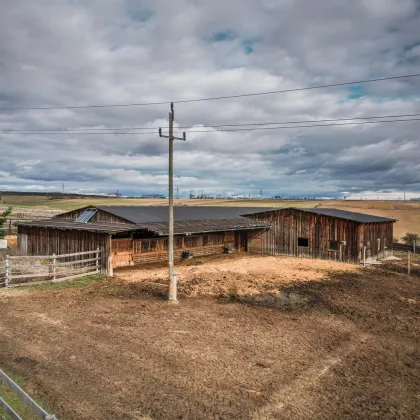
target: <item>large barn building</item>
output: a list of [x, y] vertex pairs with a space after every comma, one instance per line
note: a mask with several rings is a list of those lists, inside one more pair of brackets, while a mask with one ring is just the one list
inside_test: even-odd
[[[380, 217], [334, 209], [312, 208], [305, 209], [295, 208], [189, 207], [174, 207], [175, 259], [228, 252], [247, 252], [274, 255], [284, 255], [355, 262], [387, 256], [392, 252], [394, 219]], [[18, 227], [18, 247], [29, 255], [39, 255], [64, 254], [102, 249], [102, 267], [117, 267], [166, 260], [168, 245], [168, 208], [161, 206], [88, 206], [41, 221], [21, 222]]]

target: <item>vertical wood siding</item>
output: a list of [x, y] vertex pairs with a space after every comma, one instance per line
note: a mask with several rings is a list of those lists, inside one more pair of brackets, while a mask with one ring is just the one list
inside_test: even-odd
[[[111, 214], [107, 212], [102, 210], [98, 210], [89, 222], [99, 222], [120, 223], [124, 223], [128, 224], [132, 223], [127, 220]], [[55, 218], [70, 220], [74, 220], [78, 217], [84, 212], [86, 208], [78, 209], [71, 212], [55, 216]]]
[[361, 254], [364, 244], [366, 247], [366, 258], [371, 258], [384, 257], [392, 254], [393, 240], [393, 223], [378, 223], [374, 224], [365, 224], [361, 226], [360, 245]]
[[[392, 249], [392, 241], [393, 223], [379, 223], [366, 225], [329, 216], [315, 214], [294, 209], [283, 209], [254, 215], [248, 217], [255, 220], [267, 221], [271, 224], [270, 228], [258, 234], [250, 233], [248, 237], [248, 248], [249, 252], [273, 255], [284, 255], [354, 262], [360, 262], [362, 255], [361, 251], [364, 241], [376, 242], [379, 237], [385, 242], [388, 249]], [[345, 242], [345, 245], [340, 245], [338, 250], [331, 249], [330, 241]], [[299, 238], [308, 238], [308, 247], [298, 245]], [[371, 257], [377, 255], [371, 249]]]
[[97, 246], [101, 249], [102, 267], [106, 267], [108, 257], [110, 253], [110, 235], [106, 233], [98, 233], [85, 231], [65, 230], [27, 226], [18, 226], [18, 246], [22, 251], [25, 246], [27, 255], [40, 255], [65, 254], [96, 250]]

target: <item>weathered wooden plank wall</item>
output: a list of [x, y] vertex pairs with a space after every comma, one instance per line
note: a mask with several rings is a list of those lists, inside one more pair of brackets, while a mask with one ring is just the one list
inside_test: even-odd
[[[347, 261], [358, 261], [358, 223], [321, 215], [314, 214], [293, 209], [283, 209], [276, 211], [272, 211], [249, 216], [251, 219], [270, 222], [271, 228], [264, 231], [258, 235], [249, 235], [248, 248], [249, 252], [277, 255], [286, 255]], [[332, 249], [331, 241], [346, 242], [337, 249]], [[307, 238], [308, 246], [299, 246], [299, 238]]]
[[98, 233], [86, 231], [68, 230], [63, 230], [30, 226], [18, 226], [18, 248], [30, 255], [40, 255], [67, 254], [95, 250], [98, 246], [101, 251], [101, 260], [102, 268], [106, 268], [108, 257], [110, 254], [110, 235], [106, 233]]
[[[124, 223], [129, 224], [132, 223], [124, 219], [101, 210], [98, 210], [94, 215], [90, 221], [93, 222], [99, 222], [120, 223]], [[69, 220], [74, 220], [82, 214], [85, 210], [85, 208], [81, 209], [77, 209], [71, 212], [55, 216], [57, 218]]]
[[365, 224], [361, 226], [360, 245], [360, 253], [362, 256], [362, 249], [365, 244], [366, 247], [366, 258], [384, 257], [385, 256], [392, 255], [393, 247], [393, 223], [376, 223], [374, 224]]

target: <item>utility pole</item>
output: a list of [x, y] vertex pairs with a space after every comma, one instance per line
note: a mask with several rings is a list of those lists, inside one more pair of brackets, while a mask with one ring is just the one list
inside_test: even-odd
[[169, 224], [168, 251], [169, 288], [169, 301], [173, 303], [177, 303], [177, 293], [176, 276], [174, 276], [174, 224], [173, 201], [173, 140], [186, 140], [186, 135], [184, 131], [183, 138], [174, 137], [173, 133], [174, 113], [174, 107], [172, 102], [171, 105], [171, 110], [169, 113], [169, 136], [162, 135], [162, 129], [159, 127], [159, 136], [163, 138], [168, 138], [169, 142], [169, 169], [168, 173], [169, 177], [169, 192], [168, 196], [169, 206], [169, 216], [168, 220]]

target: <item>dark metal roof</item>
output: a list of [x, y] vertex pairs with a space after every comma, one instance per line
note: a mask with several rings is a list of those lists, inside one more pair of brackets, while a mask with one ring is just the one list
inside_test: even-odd
[[[214, 220], [238, 218], [245, 215], [275, 210], [274, 208], [256, 207], [210, 207], [204, 206], [200, 207], [190, 206], [174, 206], [174, 221], [181, 221], [204, 220]], [[162, 222], [168, 222], [168, 206], [93, 206], [99, 209], [120, 217], [126, 220], [137, 224], [153, 222], [161, 223]]]
[[[259, 229], [269, 227], [269, 223], [263, 221], [259, 221], [243, 218], [237, 218], [233, 219], [202, 220], [190, 221], [174, 221], [174, 230], [175, 234], [189, 234], [196, 233], [219, 232], [232, 230], [244, 230]], [[151, 223], [139, 224], [137, 228], [142, 228], [151, 231], [160, 236], [164, 236], [168, 235], [168, 223], [157, 223]]]
[[97, 222], [81, 223], [70, 220], [62, 219], [48, 219], [46, 220], [39, 220], [27, 222], [16, 222], [16, 225], [21, 226], [30, 226], [48, 228], [58, 229], [63, 230], [76, 230], [96, 232], [108, 233], [112, 234], [121, 232], [130, 231], [136, 228], [136, 226], [131, 224], [115, 223], [103, 223]]
[[331, 208], [293, 208], [294, 210], [298, 210], [311, 213], [343, 219], [353, 221], [360, 223], [377, 223], [396, 222], [396, 219], [387, 218], [383, 217], [375, 216], [367, 214], [342, 210]]
[[[112, 234], [123, 232], [146, 230], [154, 233], [160, 236], [164, 236], [168, 235], [168, 222], [145, 223], [136, 225], [130, 224], [100, 222], [94, 222], [82, 223], [64, 219], [49, 219], [47, 220], [40, 220], [28, 222], [18, 222], [17, 225], [39, 227], [64, 230], [76, 230], [107, 233]], [[234, 230], [243, 230], [258, 229], [270, 226], [265, 222], [251, 220], [246, 218], [224, 219], [211, 220], [189, 221], [174, 221], [174, 234], [201, 233]]]

